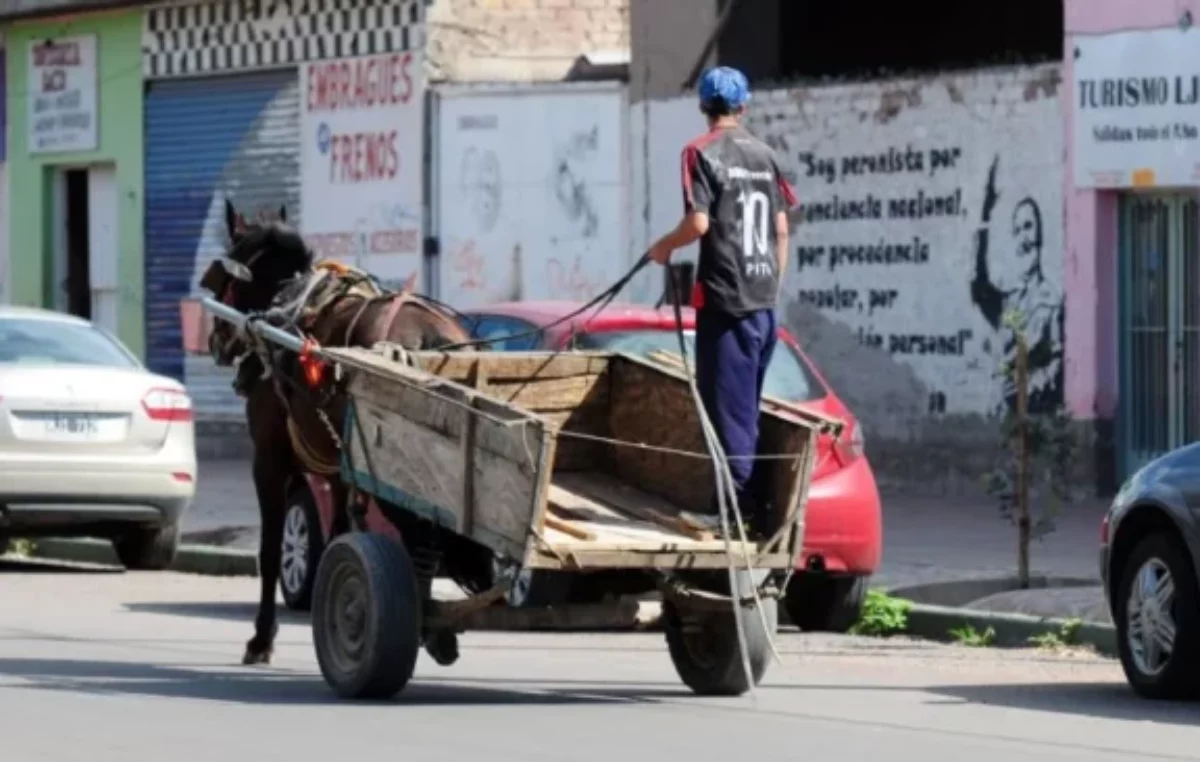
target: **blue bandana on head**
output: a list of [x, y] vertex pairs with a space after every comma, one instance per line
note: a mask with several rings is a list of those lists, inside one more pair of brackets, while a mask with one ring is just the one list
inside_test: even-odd
[[750, 100], [750, 91], [748, 81], [743, 73], [730, 67], [720, 66], [708, 70], [699, 81], [698, 88], [701, 105], [705, 105], [717, 100], [723, 101], [731, 107], [736, 109], [745, 105]]

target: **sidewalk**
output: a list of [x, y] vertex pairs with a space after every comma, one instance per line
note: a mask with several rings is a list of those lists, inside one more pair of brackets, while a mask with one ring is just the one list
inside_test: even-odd
[[[890, 498], [884, 495], [884, 564], [874, 582], [887, 587], [985, 575], [1014, 574], [1017, 566], [1017, 531], [1015, 526], [1002, 516], [996, 502], [986, 497], [967, 501], [951, 498], [923, 500], [905, 496]], [[1067, 504], [1056, 520], [1057, 530], [1032, 544], [1030, 554], [1033, 574], [1099, 580], [1098, 559], [1100, 524], [1108, 504], [1104, 501], [1093, 498]]]
[[[983, 497], [968, 501], [947, 498], [921, 499], [910, 497], [884, 497], [884, 554], [882, 567], [873, 580], [873, 584], [888, 587], [1015, 573], [1016, 563], [1016, 529], [1001, 516], [995, 502]], [[259, 518], [249, 461], [206, 461], [201, 463], [196, 500], [182, 528], [188, 540], [257, 550]], [[1099, 527], [1106, 503], [1094, 499], [1070, 504], [1059, 518], [1057, 530], [1031, 547], [1031, 566], [1036, 573], [1057, 576], [1098, 579], [1097, 558]]]

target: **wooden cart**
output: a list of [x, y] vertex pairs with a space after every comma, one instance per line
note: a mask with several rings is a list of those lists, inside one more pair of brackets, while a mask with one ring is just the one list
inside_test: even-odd
[[[713, 466], [704, 449], [698, 416], [681, 365], [607, 353], [411, 353], [387, 344], [370, 349], [321, 349], [321, 356], [338, 369], [347, 394], [341, 477], [357, 491], [371, 495], [404, 538], [403, 544], [369, 532], [350, 532], [335, 539], [324, 552], [315, 580], [312, 617], [318, 662], [330, 687], [345, 697], [388, 697], [410, 680], [419, 650], [442, 642], [500, 612], [527, 613], [504, 607], [503, 595], [512, 577], [500, 576], [463, 601], [435, 601], [429, 581], [453, 559], [462, 568], [475, 549], [487, 568], [497, 556], [514, 570], [531, 569], [574, 574], [602, 573], [639, 581], [663, 594], [665, 635], [676, 670], [687, 685], [701, 694], [739, 694], [749, 689], [738, 643], [734, 609], [743, 626], [754, 682], [765, 673], [776, 623], [777, 582], [795, 563], [803, 536], [805, 502], [819, 433], [840, 425], [775, 401], [764, 403], [760, 440], [761, 468], [776, 522], [770, 537], [743, 551], [684, 520], [683, 511], [703, 512], [713, 498]], [[729, 590], [731, 555], [737, 589]], [[751, 593], [760, 591], [761, 612]]]

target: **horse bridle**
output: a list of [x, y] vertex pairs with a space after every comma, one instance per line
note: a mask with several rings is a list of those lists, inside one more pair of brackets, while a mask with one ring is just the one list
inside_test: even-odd
[[[230, 307], [234, 307], [234, 288], [239, 283], [253, 283], [252, 265], [265, 253], [266, 248], [260, 248], [251, 255], [245, 263], [239, 262], [226, 255], [216, 258], [201, 279], [200, 285], [211, 290], [217, 295], [220, 302]], [[208, 338], [209, 351], [215, 362], [221, 364], [226, 361], [231, 362], [236, 358], [228, 353], [234, 343], [242, 338], [239, 331], [232, 331], [227, 339], [223, 339], [219, 331], [212, 331]], [[222, 286], [212, 283], [219, 268], [225, 277]]]

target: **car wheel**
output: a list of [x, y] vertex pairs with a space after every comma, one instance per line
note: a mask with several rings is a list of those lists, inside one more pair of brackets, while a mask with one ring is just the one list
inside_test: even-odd
[[313, 583], [325, 544], [318, 511], [310, 491], [305, 484], [292, 490], [288, 497], [281, 546], [281, 568], [279, 581], [281, 592], [287, 606], [292, 610], [309, 611], [311, 604]]
[[850, 630], [861, 614], [867, 587], [867, 577], [859, 575], [847, 576], [832, 576], [801, 571], [793, 576], [786, 592], [785, 605], [791, 622], [803, 631], [844, 633]]
[[179, 528], [176, 523], [162, 526], [147, 528], [140, 527], [129, 530], [113, 540], [114, 549], [122, 565], [131, 570], [163, 570], [169, 568], [173, 562], [177, 553], [179, 542]]
[[1118, 582], [1114, 610], [1119, 655], [1128, 681], [1137, 694], [1150, 699], [1183, 699], [1196, 697], [1200, 690], [1200, 598], [1194, 569], [1186, 549], [1176, 536], [1160, 531], [1143, 538], [1128, 557]]

